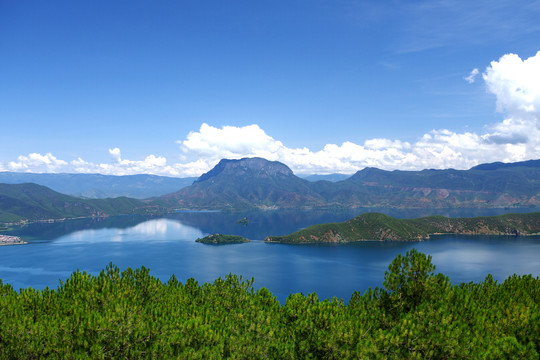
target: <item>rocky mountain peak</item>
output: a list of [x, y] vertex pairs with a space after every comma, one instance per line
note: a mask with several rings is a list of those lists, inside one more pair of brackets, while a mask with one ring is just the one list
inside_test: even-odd
[[222, 159], [213, 169], [199, 177], [195, 182], [202, 182], [221, 175], [232, 176], [238, 176], [248, 174], [261, 177], [267, 177], [282, 176], [286, 177], [294, 175], [291, 169], [281, 162], [275, 161], [269, 161], [262, 158], [255, 157], [253, 158], [244, 158], [236, 160], [226, 159]]

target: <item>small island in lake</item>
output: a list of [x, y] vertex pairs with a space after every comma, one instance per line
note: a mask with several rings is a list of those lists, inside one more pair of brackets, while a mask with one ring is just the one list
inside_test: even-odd
[[245, 217], [236, 221], [238, 222], [236, 223], [243, 225], [247, 225], [251, 222], [250, 221], [247, 217]]
[[396, 219], [380, 213], [365, 213], [345, 222], [314, 225], [288, 235], [280, 236], [270, 236], [265, 239], [265, 242], [295, 244], [324, 243], [340, 243], [375, 240], [380, 241], [408, 241], [429, 239], [431, 235], [455, 234], [466, 235], [502, 235], [511, 236], [540, 235], [540, 212], [519, 214], [507, 214], [498, 216], [463, 218], [449, 218], [441, 216], [431, 216], [413, 219]]
[[194, 240], [201, 243], [214, 245], [227, 244], [247, 243], [251, 241], [241, 236], [232, 235], [214, 234], [205, 237]]

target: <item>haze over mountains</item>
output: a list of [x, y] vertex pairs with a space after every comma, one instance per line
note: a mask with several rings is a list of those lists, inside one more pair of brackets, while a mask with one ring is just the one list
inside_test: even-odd
[[[540, 160], [529, 161], [507, 164], [499, 163], [483, 164], [468, 170], [386, 171], [374, 168], [366, 168], [342, 181], [309, 181], [294, 175], [290, 168], [279, 162], [256, 158], [246, 158], [238, 160], [222, 160], [210, 171], [202, 175], [189, 186], [185, 186], [186, 179], [163, 178], [146, 175], [123, 177], [95, 175], [60, 174], [28, 174], [60, 184], [66, 189], [81, 189], [88, 186], [112, 184], [109, 192], [121, 191], [123, 183], [128, 190], [139, 194], [163, 192], [178, 184], [174, 192], [142, 201], [124, 197], [112, 199], [83, 199], [59, 193], [44, 186], [33, 184], [0, 184], [0, 221], [37, 220], [142, 213], [160, 213], [179, 209], [204, 210], [272, 209], [382, 207], [421, 208], [535, 207], [540, 206]], [[20, 174], [1, 173], [15, 180]], [[88, 185], [80, 184], [86, 179], [94, 179]]]
[[0, 172], [0, 183], [12, 184], [33, 183], [45, 186], [53, 190], [61, 193], [84, 198], [110, 198], [124, 196], [139, 199], [143, 199], [158, 196], [172, 192], [177, 191], [183, 187], [191, 185], [196, 178], [178, 178], [143, 174], [135, 175], [118, 176], [97, 174], [42, 173], [34, 173]]
[[[139, 199], [155, 197], [174, 192], [191, 185], [198, 177], [191, 177], [181, 178], [144, 174], [117, 176], [113, 175], [60, 173], [33, 173], [11, 172], [0, 172], [0, 183], [13, 184], [33, 183], [45, 186], [60, 193], [89, 199], [110, 198], [124, 196]], [[327, 175], [307, 175], [302, 178], [311, 181], [327, 180], [334, 182], [346, 179], [351, 175], [337, 174], [329, 174]]]

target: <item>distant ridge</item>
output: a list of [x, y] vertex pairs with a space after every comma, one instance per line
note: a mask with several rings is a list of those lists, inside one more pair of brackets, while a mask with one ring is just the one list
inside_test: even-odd
[[179, 190], [184, 187], [191, 185], [196, 178], [178, 178], [144, 174], [119, 176], [112, 175], [92, 174], [48, 173], [34, 173], [0, 172], [0, 183], [14, 184], [29, 183], [33, 183], [49, 187], [53, 190], [65, 194], [87, 198], [104, 198], [124, 196], [140, 199], [148, 198], [162, 195]]
[[506, 168], [524, 167], [535, 168], [540, 168], [540, 159], [538, 160], [532, 160], [510, 163], [496, 162], [492, 163], [480, 164], [470, 169], [472, 170], [494, 170]]
[[181, 209], [234, 209], [259, 208], [390, 207], [414, 208], [497, 207], [531, 207], [540, 206], [540, 160], [509, 164], [490, 164], [480, 165], [469, 170], [437, 170], [431, 169], [419, 171], [388, 171], [375, 168], [364, 168], [345, 180], [335, 182], [323, 181], [311, 182], [298, 177], [284, 164], [259, 158], [246, 158], [238, 160], [222, 160], [214, 168], [197, 179], [194, 184], [178, 191], [156, 199], [158, 204]]
[[325, 181], [336, 182], [345, 180], [351, 176], [351, 175], [335, 173], [336, 174], [331, 174], [321, 175], [315, 174], [311, 175], [301, 176], [300, 177], [304, 179], [312, 182], [319, 181]]
[[[31, 183], [25, 184], [0, 184], [0, 222], [15, 222], [23, 220], [28, 220], [32, 221], [84, 217], [97, 217], [126, 214], [144, 213], [148, 205], [138, 200], [125, 197], [120, 197], [112, 199], [83, 199], [59, 193], [52, 190], [44, 186]], [[152, 209], [151, 205], [148, 209]]]

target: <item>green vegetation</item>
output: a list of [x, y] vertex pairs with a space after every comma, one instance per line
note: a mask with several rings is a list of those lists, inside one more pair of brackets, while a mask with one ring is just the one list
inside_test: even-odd
[[396, 219], [380, 213], [366, 213], [345, 222], [314, 225], [288, 235], [280, 236], [269, 236], [264, 240], [268, 242], [287, 243], [323, 243], [332, 242], [337, 243], [370, 240], [386, 240], [405, 241], [426, 239], [435, 234], [497, 235], [540, 235], [540, 212], [522, 214], [507, 214], [498, 216], [465, 218], [448, 218], [441, 216], [433, 216], [415, 219]]
[[28, 220], [32, 221], [39, 220], [57, 219], [98, 216], [107, 216], [129, 214], [143, 214], [155, 212], [158, 207], [149, 205], [138, 200], [125, 197], [102, 199], [83, 199], [59, 193], [40, 185], [28, 183], [26, 184], [0, 184], [0, 222], [8, 223]]
[[173, 276], [165, 283], [151, 276], [146, 268], [121, 271], [111, 264], [97, 276], [78, 271], [56, 289], [35, 290], [30, 288], [17, 292], [9, 285], [0, 283], [0, 359], [70, 358], [85, 359], [158, 359], [181, 358], [186, 359], [259, 358], [301, 359], [538, 359], [540, 350], [540, 278], [513, 275], [500, 284], [488, 276], [483, 282], [454, 285], [443, 274], [435, 274], [431, 258], [414, 250], [393, 260], [385, 274], [383, 288], [354, 293], [347, 304], [337, 298], [320, 301], [315, 294], [291, 294], [282, 306], [266, 288], [254, 290], [252, 280], [244, 280], [232, 274], [201, 286], [191, 278], [182, 284]]
[[240, 236], [232, 235], [215, 234], [194, 240], [201, 243], [214, 245], [227, 244], [233, 244], [250, 242], [250, 240]]
[[236, 221], [238, 222], [236, 223], [246, 226], [250, 223], [250, 220], [246, 217], [243, 218]]

